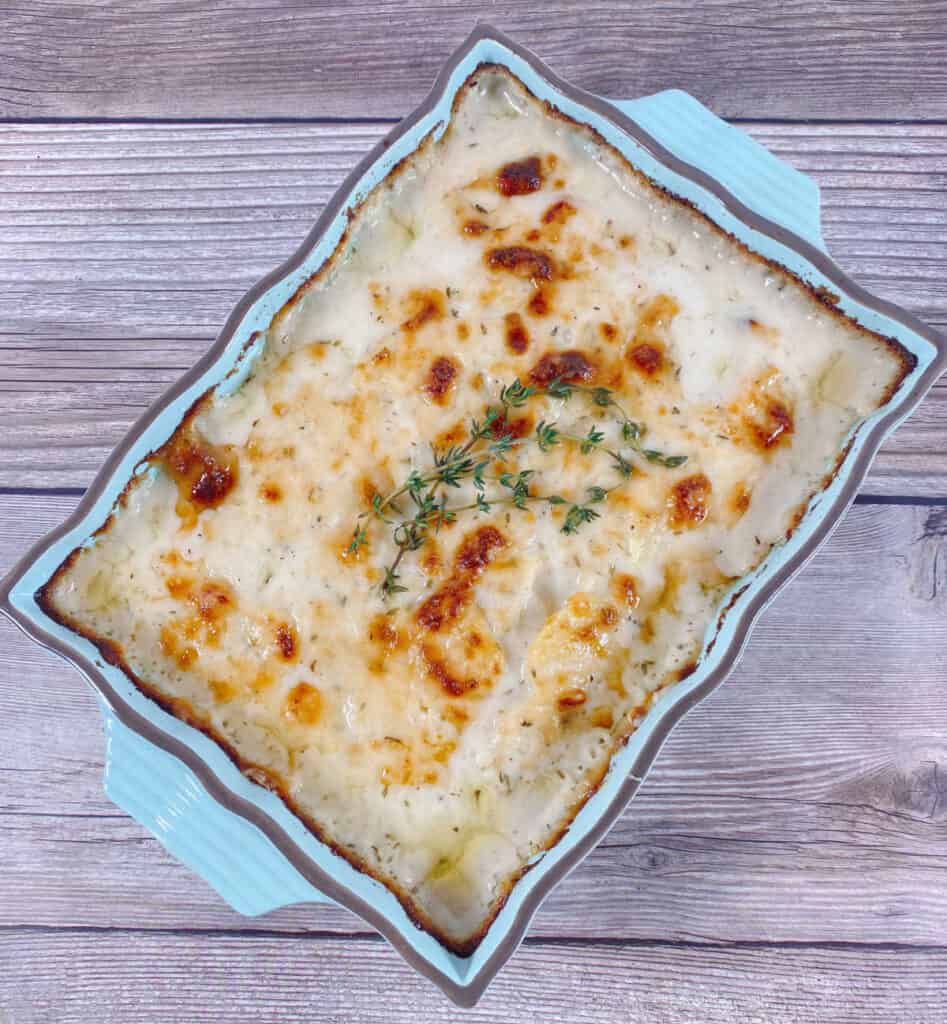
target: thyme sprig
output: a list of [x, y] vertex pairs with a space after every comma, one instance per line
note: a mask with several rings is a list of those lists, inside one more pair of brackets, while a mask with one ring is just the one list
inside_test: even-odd
[[[633, 452], [647, 461], [672, 468], [682, 465], [688, 456], [670, 455], [643, 446], [646, 429], [628, 415], [611, 390], [554, 379], [546, 384], [523, 384], [518, 378], [501, 390], [498, 405], [488, 406], [482, 420], [471, 421], [465, 443], [440, 450], [432, 446], [432, 466], [424, 471], [412, 470], [403, 484], [384, 496], [377, 493], [372, 499], [371, 510], [360, 515], [347, 550], [354, 555], [368, 540], [367, 519], [371, 516], [392, 527], [392, 537], [398, 553], [386, 569], [379, 589], [385, 598], [408, 589], [401, 584], [399, 568], [406, 554], [422, 548], [430, 535], [465, 511], [488, 513], [496, 506], [510, 506], [525, 511], [530, 504], [569, 505], [560, 531], [570, 535], [601, 516], [596, 506], [604, 502], [615, 487], [607, 488], [596, 485], [586, 488], [585, 500], [570, 503], [559, 494], [541, 494], [531, 490], [535, 469], [507, 470], [508, 457], [517, 449], [533, 443], [543, 454], [565, 442], [576, 444], [583, 455], [599, 450], [609, 457], [623, 482], [633, 474], [633, 465], [627, 454], [605, 444], [605, 433], [593, 425], [584, 436], [561, 430], [544, 420], [537, 425], [532, 436], [514, 437], [505, 428], [510, 412], [523, 406], [536, 395], [567, 401], [577, 394], [587, 398], [596, 408], [609, 411], [619, 420], [621, 438]], [[448, 499], [449, 490], [461, 488], [468, 481], [474, 489], [474, 501], [452, 506]], [[406, 498], [412, 505], [410, 516], [402, 508]], [[487, 481], [500, 487], [487, 493]], [[486, 474], [496, 465], [502, 472]]]

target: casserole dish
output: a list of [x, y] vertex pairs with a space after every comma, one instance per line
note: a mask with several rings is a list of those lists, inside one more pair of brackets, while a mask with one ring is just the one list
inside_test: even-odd
[[[910, 408], [943, 365], [943, 349], [932, 333], [864, 296], [819, 253], [778, 226], [763, 222], [713, 183], [669, 157], [658, 144], [595, 100], [580, 104], [539, 65], [485, 31], [475, 35], [447, 69], [426, 108], [399, 130], [346, 197], [345, 189], [296, 259], [252, 292], [234, 314], [213, 353], [134, 432], [97, 483], [68, 532], [49, 541], [24, 570], [16, 569], [5, 589], [12, 615], [41, 641], [57, 635], [75, 662], [87, 670], [123, 724], [174, 752], [194, 768], [205, 785], [229, 807], [253, 821], [292, 862], [303, 877], [380, 927], [415, 962], [425, 962], [457, 1000], [473, 999], [520, 936], [543, 891], [587, 850], [627, 801], [670, 726], [686, 708], [718, 682], [735, 661], [750, 621], [777, 585], [789, 576], [827, 533], [850, 498], [885, 430]], [[220, 753], [181, 722], [162, 714], [87, 642], [52, 619], [35, 597], [67, 553], [89, 540], [133, 475], [149, 471], [144, 458], [169, 437], [194, 399], [212, 386], [225, 396], [242, 387], [261, 352], [257, 334], [335, 246], [346, 228], [343, 206], [358, 202], [429, 130], [438, 131], [458, 89], [476, 68], [488, 62], [505, 66], [532, 91], [575, 120], [588, 122], [612, 145], [663, 186], [683, 196], [757, 252], [788, 267], [815, 289], [839, 293], [841, 309], [866, 327], [893, 338], [913, 356], [910, 370], [878, 411], [857, 424], [849, 438], [840, 469], [815, 498], [789, 539], [727, 594], [720, 618], [708, 629], [698, 670], [657, 700], [644, 722], [615, 756], [602, 784], [574, 818], [563, 840], [535, 860], [476, 947], [460, 954], [419, 931], [390, 892], [360, 874], [302, 827], [276, 799], [221, 762]]]

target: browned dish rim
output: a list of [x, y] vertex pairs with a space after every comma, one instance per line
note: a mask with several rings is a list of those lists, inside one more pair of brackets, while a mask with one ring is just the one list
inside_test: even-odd
[[[796, 573], [832, 531], [856, 493], [888, 428], [914, 408], [947, 364], [947, 343], [941, 335], [898, 307], [873, 296], [851, 280], [824, 252], [782, 227], [754, 213], [708, 174], [681, 160], [611, 104], [562, 81], [534, 55], [488, 25], [479, 25], [444, 65], [428, 97], [357, 165], [334, 195], [304, 242], [291, 258], [256, 284], [237, 304], [212, 348], [136, 422], [107, 460], [72, 515], [28, 552], [0, 584], [0, 609], [34, 639], [77, 666], [104, 697], [121, 723], [185, 763], [220, 804], [261, 828], [300, 873], [328, 897], [358, 914], [381, 932], [413, 967], [438, 985], [456, 1003], [467, 1006], [475, 1004], [494, 975], [519, 944], [533, 914], [550, 890], [595, 846], [627, 805], [667, 736], [683, 715], [721, 683], [738, 661], [755, 618], [780, 587]], [[491, 38], [514, 53], [559, 92], [619, 127], [667, 168], [706, 189], [743, 223], [801, 255], [849, 298], [892, 319], [929, 341], [938, 353], [901, 402], [872, 425], [829, 510], [803, 545], [762, 584], [735, 624], [733, 640], [717, 668], [668, 710], [640, 751], [630, 773], [597, 821], [528, 892], [507, 933], [468, 985], [461, 985], [429, 963], [387, 917], [320, 868], [264, 810], [233, 793], [191, 747], [167, 734], [125, 702], [94, 663], [20, 613], [9, 598], [15, 582], [43, 552], [78, 525], [101, 496], [127, 452], [163, 410], [197, 380], [219, 358], [250, 306], [275, 283], [300, 266], [349, 200], [357, 182], [383, 152], [437, 106], [454, 71], [478, 41]]]

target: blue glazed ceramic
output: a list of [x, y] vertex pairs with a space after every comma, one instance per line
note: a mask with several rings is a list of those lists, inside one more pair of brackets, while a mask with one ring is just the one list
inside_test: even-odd
[[[290, 903], [335, 901], [353, 910], [380, 930], [412, 965], [436, 982], [455, 1002], [471, 1006], [518, 944], [544, 895], [596, 844], [630, 799], [668, 734], [685, 711], [719, 684], [737, 662], [754, 619], [778, 589], [800, 568], [841, 519], [883, 438], [906, 416], [945, 367], [945, 340], [904, 312], [867, 294], [830, 262], [821, 236], [817, 185], [740, 132], [714, 116], [686, 93], [672, 90], [642, 99], [609, 103], [568, 87], [532, 56], [490, 28], [481, 27], [453, 57], [426, 102], [353, 172], [297, 254], [253, 289], [233, 312], [216, 344], [203, 360], [143, 417], [106, 464], [73, 517], [30, 552], [0, 586], [0, 606], [26, 632], [76, 665], [100, 694], [108, 739], [106, 789], [111, 799], [151, 831], [171, 853], [198, 873], [238, 912], [253, 916]], [[46, 617], [33, 597], [70, 551], [93, 535], [146, 455], [169, 437], [192, 402], [209, 387], [237, 387], [258, 351], [253, 337], [334, 249], [346, 225], [346, 212], [430, 131], [443, 132], [456, 89], [483, 62], [506, 64], [532, 91], [578, 121], [587, 122], [655, 181], [691, 202], [752, 249], [840, 296], [839, 308], [872, 330], [897, 338], [917, 359], [916, 367], [889, 402], [852, 432], [848, 453], [831, 484], [815, 497], [794, 535], [722, 600], [729, 608], [708, 635], [698, 671], [663, 694], [626, 746], [616, 754], [602, 786], [583, 808], [563, 838], [522, 877], [476, 952], [465, 959], [454, 955], [413, 924], [392, 893], [322, 845], [273, 794], [247, 780], [213, 741], [166, 713], [138, 691], [119, 669], [105, 663], [92, 644]]]

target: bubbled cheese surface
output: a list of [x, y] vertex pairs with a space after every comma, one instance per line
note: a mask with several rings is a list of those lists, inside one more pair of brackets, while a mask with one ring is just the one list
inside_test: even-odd
[[[364, 202], [332, 264], [274, 319], [252, 376], [232, 396], [208, 396], [91, 545], [65, 566], [46, 595], [54, 614], [114, 647], [147, 691], [221, 740], [244, 767], [278, 790], [311, 826], [396, 891], [411, 911], [455, 950], [470, 949], [526, 860], [552, 842], [600, 779], [617, 744], [639, 724], [656, 692], [690, 671], [727, 588], [779, 542], [833, 467], [849, 429], [882, 402], [904, 370], [896, 349], [830, 312], [789, 276], [750, 256], [701, 217], [655, 190], [586, 130], [549, 113], [504, 71], [487, 68], [463, 88], [445, 139], [429, 142]], [[566, 401], [534, 395], [507, 425], [528, 439], [540, 420], [577, 436], [596, 428], [635, 465], [624, 481], [605, 454], [564, 442], [545, 454], [531, 443], [513, 448], [506, 469], [534, 468], [533, 491], [562, 494], [568, 503], [465, 512], [399, 565], [403, 591], [385, 602], [377, 586], [396, 553], [390, 527], [368, 517], [366, 543], [353, 555], [348, 549], [354, 526], [371, 501], [431, 465], [431, 447], [460, 443], [505, 385], [568, 376], [584, 385], [608, 387], [633, 420], [647, 426], [646, 447], [688, 457], [678, 468], [648, 462], [623, 445], [617, 419], [579, 393]], [[594, 484], [612, 489], [593, 520], [572, 536], [561, 531], [569, 505]], [[473, 499], [467, 483], [450, 500]]]

